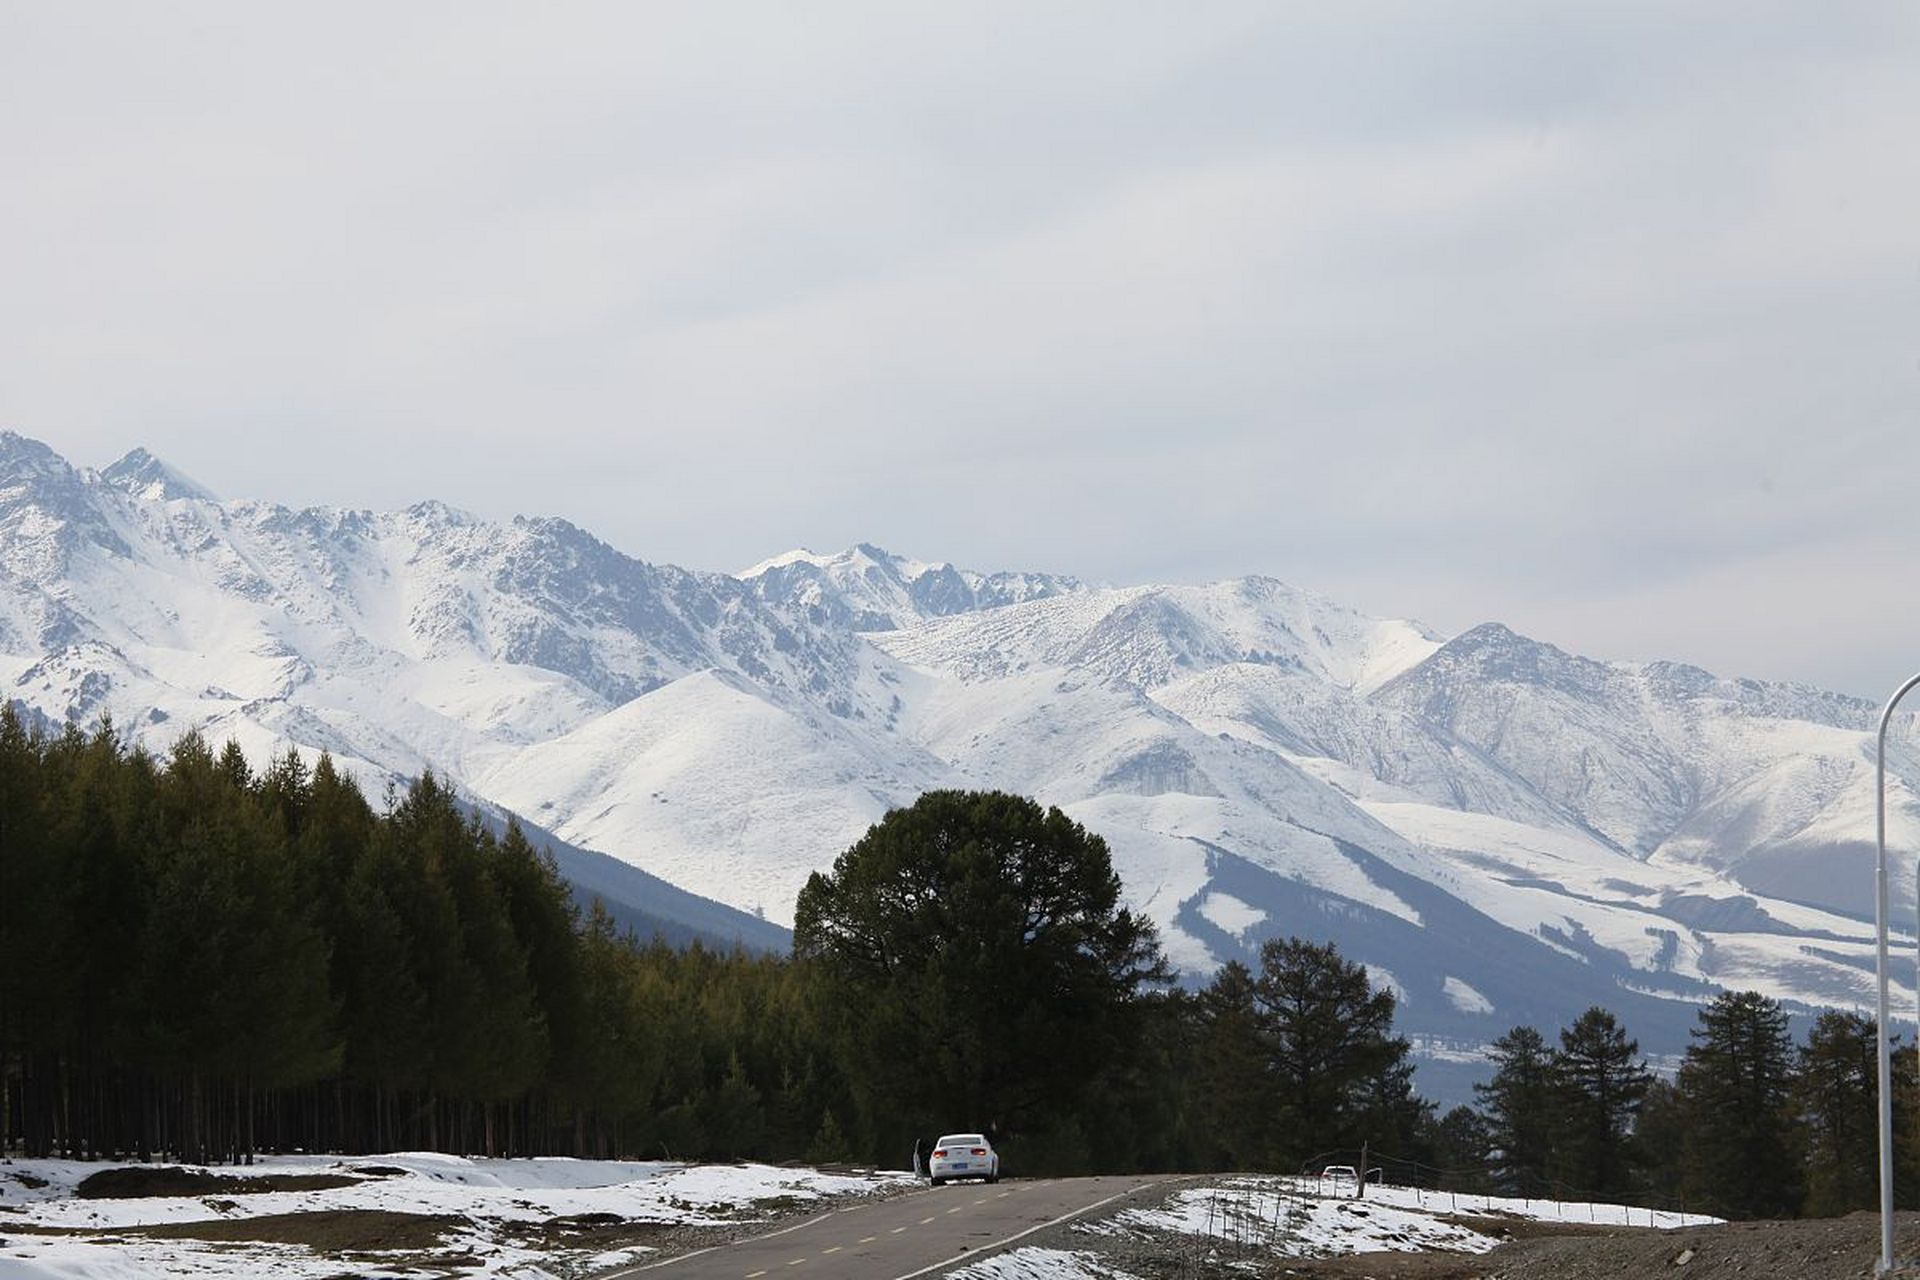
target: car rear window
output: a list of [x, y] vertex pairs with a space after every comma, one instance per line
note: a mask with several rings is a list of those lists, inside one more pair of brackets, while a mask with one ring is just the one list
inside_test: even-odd
[[939, 1139], [938, 1146], [985, 1146], [985, 1139], [980, 1135], [963, 1135], [950, 1135]]

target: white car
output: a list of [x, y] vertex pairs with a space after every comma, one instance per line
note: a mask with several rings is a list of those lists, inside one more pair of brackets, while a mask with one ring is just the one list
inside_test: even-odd
[[931, 1185], [937, 1187], [944, 1182], [975, 1177], [992, 1184], [999, 1180], [1000, 1165], [999, 1157], [983, 1134], [950, 1134], [939, 1139], [932, 1152], [928, 1167]]
[[1319, 1176], [1320, 1184], [1320, 1194], [1352, 1197], [1359, 1195], [1360, 1181], [1355, 1166], [1341, 1165], [1324, 1166]]

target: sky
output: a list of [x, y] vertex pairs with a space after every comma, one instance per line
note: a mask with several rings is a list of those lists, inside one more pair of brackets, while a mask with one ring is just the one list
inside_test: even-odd
[[1879, 697], [1920, 663], [1920, 145], [1920, 10], [1903, 3], [1336, 3], [600, 4], [0, 4], [0, 423], [92, 466], [144, 445], [224, 496], [385, 508], [432, 496], [483, 515], [561, 514], [642, 559], [730, 571], [799, 544], [830, 551], [858, 541], [974, 567], [1051, 569], [1114, 584], [1271, 574], [1367, 610], [1457, 631], [1489, 618], [1594, 657], [1675, 660]]

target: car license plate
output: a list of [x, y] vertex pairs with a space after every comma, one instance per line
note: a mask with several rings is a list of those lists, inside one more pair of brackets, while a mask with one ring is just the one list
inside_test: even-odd
[[957, 1161], [956, 1162], [952, 1162], [951, 1167], [955, 1169], [965, 1169], [969, 1167], [966, 1161]]

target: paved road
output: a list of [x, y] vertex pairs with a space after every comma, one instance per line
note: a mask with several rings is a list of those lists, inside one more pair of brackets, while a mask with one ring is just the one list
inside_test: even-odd
[[960, 1183], [871, 1202], [855, 1203], [756, 1238], [602, 1275], [601, 1280], [630, 1277], [657, 1280], [796, 1280], [810, 1275], [835, 1280], [902, 1280], [963, 1265], [973, 1257], [1041, 1228], [1117, 1202], [1136, 1191], [1168, 1180], [1161, 1177], [1103, 1177], [1039, 1181], [1014, 1180], [994, 1185]]

